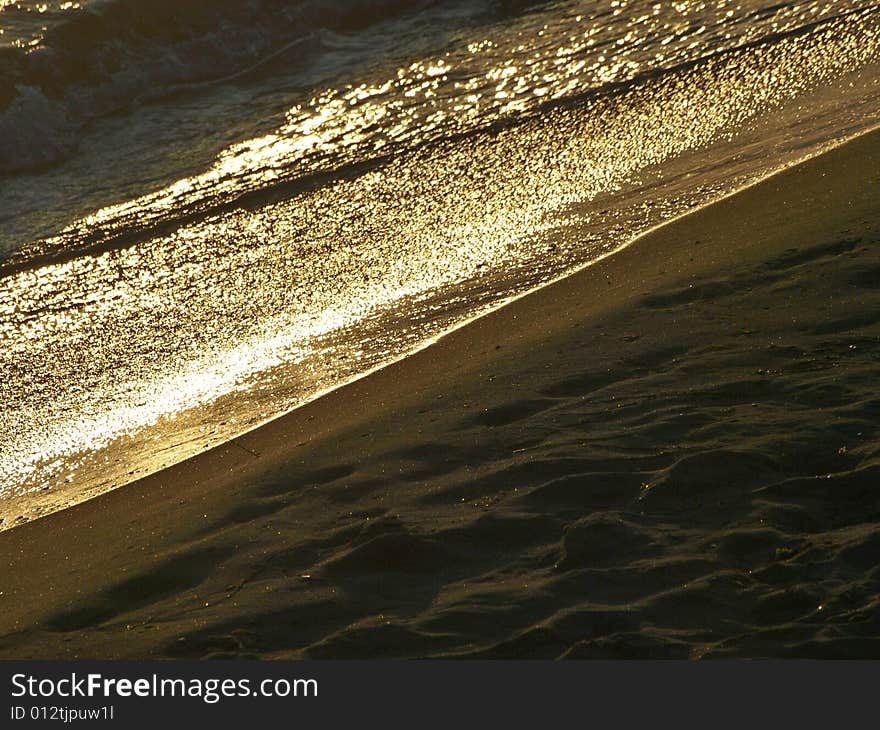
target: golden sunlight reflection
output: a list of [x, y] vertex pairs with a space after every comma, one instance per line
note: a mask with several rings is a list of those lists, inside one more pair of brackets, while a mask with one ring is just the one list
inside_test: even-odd
[[[723, 0], [712, 5], [717, 22], [709, 29], [705, 21], [706, 3], [611, 3], [611, 19], [597, 7], [598, 17], [587, 16], [578, 8], [562, 16], [552, 32], [528, 15], [515, 22], [507, 33], [449, 49], [439, 57], [416, 61], [379, 80], [324, 90], [288, 109], [285, 122], [272, 133], [229, 146], [207, 172], [178, 182], [144, 197], [107, 207], [78, 221], [42, 245], [64, 247], [85, 236], [111, 236], [131, 223], [135, 214], [140, 226], [209, 200], [230, 200], [253, 187], [297, 178], [312, 171], [339, 168], [374, 155], [425, 143], [431, 139], [465, 133], [493, 121], [538, 110], [542, 104], [631, 82], [643, 73], [679, 66], [711, 49], [712, 57], [748, 44], [770, 33], [783, 33], [801, 25], [806, 17], [819, 17], [836, 11], [838, 3], [809, 3], [792, 7], [780, 6], [758, 18], [740, 3]], [[855, 66], [873, 51], [870, 39], [863, 50], [853, 49], [854, 27], [839, 40], [842, 53], [855, 52], [857, 57], [842, 56], [836, 64]], [[834, 42], [825, 38], [829, 48], [819, 51], [829, 58]], [[853, 25], [866, 24], [865, 17], [855, 16]], [[820, 65], [809, 77], [821, 75], [825, 60]]]
[[[72, 224], [58, 240], [123, 241], [68, 260], [0, 278], [0, 395], [7, 404], [0, 418], [0, 492], [9, 495], [56, 485], [69, 477], [74, 460], [184, 412], [237, 393], [261, 403], [267, 417], [418, 346], [458, 320], [596, 257], [645, 228], [804, 154], [781, 130], [780, 117], [766, 123], [762, 138], [771, 140], [759, 163], [733, 153], [771, 113], [786, 114], [786, 100], [811, 93], [878, 59], [878, 35], [869, 16], [850, 17], [847, 26], [740, 51], [734, 63], [717, 60], [631, 86], [620, 94], [585, 96], [578, 103], [544, 108], [541, 103], [636, 78], [642, 68], [678, 62], [707, 35], [695, 3], [678, 3], [671, 9], [644, 2], [608, 29], [573, 13], [552, 35], [526, 17], [505, 36], [471, 43], [399, 69], [388, 78], [322, 92], [290, 109], [277, 129], [228, 146], [205, 172], [175, 182], [147, 196], [104, 208]], [[231, 404], [209, 439], [199, 430], [174, 454], [187, 455], [240, 431], [252, 402], [245, 409]], [[187, 222], [127, 241], [128, 226], [170, 217]], [[236, 205], [198, 208], [207, 199], [223, 202], [283, 182], [292, 186]], [[834, 108], [835, 98], [819, 96], [812, 106], [819, 141], [823, 108]], [[538, 110], [514, 124], [481, 131], [487, 121]], [[304, 172], [324, 171], [321, 184], [297, 186]], [[394, 318], [381, 335], [367, 337], [368, 324]], [[113, 480], [135, 473], [122, 463]], [[720, 37], [727, 31], [723, 23], [711, 31]], [[784, 12], [771, 21], [784, 28]], [[612, 2], [613, 13], [631, 4]]]

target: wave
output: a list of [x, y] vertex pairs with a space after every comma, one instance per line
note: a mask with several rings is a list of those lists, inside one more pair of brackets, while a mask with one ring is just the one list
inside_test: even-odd
[[[804, 23], [784, 30], [772, 30], [724, 48], [708, 48], [692, 57], [679, 59], [667, 66], [646, 67], [620, 79], [608, 80], [583, 90], [569, 91], [566, 95], [544, 101], [537, 96], [530, 106], [518, 107], [515, 114], [490, 115], [474, 120], [472, 127], [440, 126], [428, 133], [422, 132], [413, 139], [403, 137], [390, 146], [378, 150], [370, 148], [369, 140], [359, 149], [336, 156], [324, 153], [312, 163], [304, 153], [278, 162], [271, 178], [243, 181], [241, 185], [203, 185], [194, 180], [182, 187], [187, 191], [170, 200], [163, 190], [138, 200], [136, 205], [125, 204], [115, 213], [108, 207], [100, 221], [88, 218], [75, 222], [49, 239], [37, 239], [0, 261], [0, 277], [44, 265], [126, 248], [158, 236], [166, 235], [183, 226], [212, 215], [219, 215], [241, 207], [258, 207], [307, 192], [339, 179], [355, 177], [385, 164], [397, 153], [456, 143], [478, 135], [493, 134], [546, 114], [559, 107], [577, 108], [621, 97], [637, 89], [686, 79], [692, 70], [701, 66], [738, 66], [737, 57], [750, 52], [771, 48], [782, 42], [815, 33], [833, 36], [841, 31], [841, 22], [855, 27], [875, 15], [877, 7], [872, 5]], [[255, 71], [267, 61], [265, 59], [221, 80], [227, 81]], [[164, 86], [164, 93], [173, 93], [182, 86]], [[287, 52], [287, 46], [274, 54]]]
[[77, 132], [92, 119], [125, 109], [130, 105], [213, 82], [233, 79], [258, 67], [273, 63], [282, 69], [294, 68], [321, 46], [321, 32], [350, 34], [387, 20], [442, 4], [445, 0], [188, 0], [114, 0], [90, 3], [49, 28], [34, 47], [0, 49], [0, 172], [13, 173], [56, 163], [75, 150]]
[[[95, 119], [144, 103], [197, 92], [217, 84], [245, 81], [253, 75], [294, 72], [323, 51], [333, 47], [340, 34], [354, 34], [376, 24], [442, 6], [461, 6], [465, 0], [187, 0], [94, 0], [45, 31], [38, 45], [26, 48], [0, 48], [0, 175], [27, 172], [52, 166], [76, 152], [82, 128]], [[792, 32], [798, 33], [848, 13], [826, 15], [824, 11], [812, 16], [813, 21], [794, 27], [776, 26], [776, 12], [798, 8], [784, 3], [746, 13], [741, 20], [753, 26], [748, 32], [740, 30], [716, 40], [718, 47], [728, 51], [759, 43], [773, 42]], [[520, 14], [546, 4], [546, 0], [484, 0], [476, 14], [484, 14], [488, 20]], [[707, 56], [702, 47], [688, 50], [683, 57], [668, 56], [672, 64], [647, 65], [638, 75], [664, 74], [678, 66], [700, 61]], [[625, 74], [623, 78], [608, 81], [607, 87], [633, 80]], [[734, 30], [717, 21], [712, 30]]]

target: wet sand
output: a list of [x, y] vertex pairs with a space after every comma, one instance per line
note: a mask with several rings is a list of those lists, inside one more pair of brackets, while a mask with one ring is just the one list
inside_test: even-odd
[[0, 533], [0, 657], [533, 657], [880, 657], [880, 190], [880, 137], [875, 132], [652, 233], [612, 257], [452, 333], [433, 346], [211, 452], [81, 505]]

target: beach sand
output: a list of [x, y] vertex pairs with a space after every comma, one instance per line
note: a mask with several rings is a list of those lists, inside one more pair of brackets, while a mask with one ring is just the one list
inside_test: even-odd
[[644, 236], [627, 249], [448, 335], [434, 345], [206, 454], [73, 508], [0, 533], [0, 656], [8, 658], [281, 657], [337, 658], [436, 657], [880, 657], [880, 211], [880, 135], [870, 134]]

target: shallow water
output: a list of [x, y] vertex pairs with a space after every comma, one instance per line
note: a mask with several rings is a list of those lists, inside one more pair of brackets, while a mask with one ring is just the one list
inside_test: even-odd
[[612, 251], [646, 230], [870, 128], [876, 121], [880, 14], [868, 3], [418, 2], [230, 2], [171, 21], [173, 4], [117, 2], [73, 6], [5, 4], [0, 12], [0, 108], [0, 272], [0, 492], [5, 498], [5, 524], [80, 500], [198, 452], [429, 342], [455, 325]]

